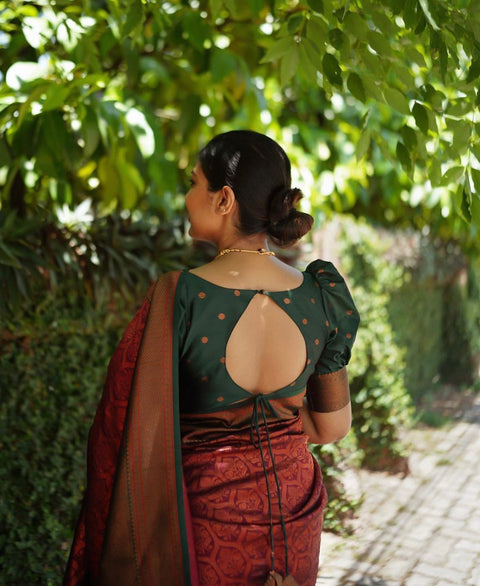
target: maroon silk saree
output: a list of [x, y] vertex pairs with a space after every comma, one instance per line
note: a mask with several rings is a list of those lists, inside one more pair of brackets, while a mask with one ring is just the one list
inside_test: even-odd
[[[174, 272], [160, 278], [128, 327], [110, 362], [104, 390], [89, 437], [87, 465], [87, 488], [63, 584], [67, 586], [248, 586], [264, 584], [272, 567], [283, 577], [289, 572], [300, 586], [314, 585], [316, 576], [323, 509], [326, 497], [319, 469], [308, 450], [299, 417], [269, 423], [270, 438], [261, 440], [266, 450], [268, 441], [275, 455], [276, 473], [269, 454], [265, 453], [265, 467], [257, 444], [252, 443], [250, 426], [235, 426], [231, 433], [216, 433], [207, 417], [204, 426], [195, 419], [191, 432], [183, 419], [183, 455], [180, 425], [178, 377], [178, 317], [176, 313], [175, 294], [179, 273]], [[224, 415], [228, 428], [236, 417], [249, 420], [252, 407], [245, 406], [245, 413], [227, 411]], [[286, 540], [278, 514], [280, 508], [285, 516]], [[286, 559], [286, 541], [291, 555], [289, 564]], [[275, 473], [279, 480], [280, 492], [276, 488]], [[267, 495], [266, 476], [272, 495]]]
[[[326, 493], [319, 468], [309, 452], [300, 417], [270, 422], [268, 442], [263, 428], [262, 446], [252, 444], [250, 426], [215, 435], [205, 429], [203, 442], [200, 431], [195, 432], [193, 442], [184, 437], [183, 452], [183, 467], [189, 498], [200, 584], [204, 586], [264, 586], [272, 568], [279, 578], [270, 584], [293, 584], [301, 586], [314, 586], [317, 576], [323, 508], [326, 502]], [[280, 579], [288, 574], [294, 578], [287, 581]]]
[[160, 278], [128, 327], [110, 362], [105, 388], [89, 437], [87, 463], [87, 488], [63, 584], [67, 586], [114, 586], [175, 584], [180, 586], [198, 583], [192, 544], [188, 505], [183, 482], [178, 404], [177, 344], [174, 308], [175, 293], [179, 272], [173, 272]]

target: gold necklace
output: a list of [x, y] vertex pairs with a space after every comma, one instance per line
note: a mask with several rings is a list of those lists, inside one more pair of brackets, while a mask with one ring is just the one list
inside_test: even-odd
[[276, 256], [275, 252], [262, 248], [255, 250], [248, 249], [232, 248], [227, 248], [222, 250], [216, 255], [215, 259], [216, 259], [224, 255], [232, 252], [249, 253], [267, 256]]

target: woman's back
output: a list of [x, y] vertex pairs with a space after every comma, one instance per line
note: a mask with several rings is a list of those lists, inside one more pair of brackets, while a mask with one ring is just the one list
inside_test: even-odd
[[230, 334], [225, 351], [225, 366], [232, 380], [240, 387], [252, 393], [269, 393], [284, 387], [294, 381], [304, 370], [307, 358], [304, 338], [298, 326], [283, 308], [264, 292], [279, 292], [292, 290], [301, 286], [303, 282], [303, 274], [272, 257], [249, 255], [238, 253], [221, 259], [192, 271], [196, 275], [221, 287], [237, 290], [250, 290], [260, 292], [253, 296]]

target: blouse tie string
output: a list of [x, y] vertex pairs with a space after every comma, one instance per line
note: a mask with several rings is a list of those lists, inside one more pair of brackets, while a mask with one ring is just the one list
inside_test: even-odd
[[288, 556], [288, 545], [286, 529], [282, 506], [280, 486], [275, 464], [266, 415], [266, 408], [275, 418], [280, 419], [280, 418], [266, 396], [261, 394], [256, 394], [254, 400], [254, 404], [251, 422], [251, 427], [250, 434], [252, 443], [255, 448], [259, 449], [261, 459], [266, 483], [269, 512], [270, 528], [271, 566], [271, 570], [274, 571], [274, 552], [273, 515], [270, 485], [265, 459], [260, 426], [260, 420], [259, 411], [261, 415], [261, 421], [264, 425], [269, 455], [271, 460], [273, 473], [277, 490], [281, 525], [284, 539], [285, 549], [285, 577], [289, 574], [288, 569], [289, 565]]

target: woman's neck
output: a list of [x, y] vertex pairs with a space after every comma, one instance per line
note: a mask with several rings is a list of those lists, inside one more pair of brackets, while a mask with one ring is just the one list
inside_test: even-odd
[[229, 249], [252, 250], [269, 249], [265, 235], [260, 235], [256, 234], [251, 236], [241, 236], [226, 238], [217, 243], [218, 251], [221, 252], [222, 250]]

